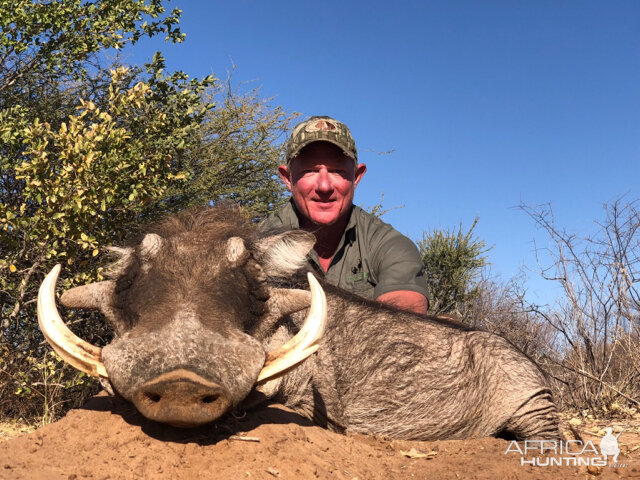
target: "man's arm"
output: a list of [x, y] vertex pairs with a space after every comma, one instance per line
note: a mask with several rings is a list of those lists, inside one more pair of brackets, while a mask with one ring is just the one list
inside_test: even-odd
[[420, 293], [408, 290], [398, 290], [385, 293], [376, 298], [376, 301], [404, 310], [423, 315], [427, 313], [429, 305], [428, 299]]
[[400, 309], [423, 315], [427, 313], [429, 307], [427, 282], [423, 271], [424, 267], [418, 248], [409, 238], [392, 229], [387, 229], [383, 236], [378, 242], [374, 242], [372, 270], [376, 284], [373, 297], [378, 301]]

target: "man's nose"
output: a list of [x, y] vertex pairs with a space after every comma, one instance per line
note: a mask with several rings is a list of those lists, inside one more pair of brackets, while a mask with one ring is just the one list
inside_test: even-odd
[[316, 183], [316, 190], [322, 192], [329, 192], [333, 190], [331, 179], [327, 171], [323, 169], [319, 171], [317, 176]]

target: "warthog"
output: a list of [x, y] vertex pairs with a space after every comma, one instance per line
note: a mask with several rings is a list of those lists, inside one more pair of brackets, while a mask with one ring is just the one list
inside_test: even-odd
[[396, 310], [325, 285], [324, 291], [309, 273], [310, 291], [293, 288], [292, 279], [306, 263], [305, 258], [316, 240], [310, 233], [297, 231], [261, 235], [236, 210], [224, 206], [181, 213], [157, 224], [134, 246], [116, 250], [120, 257], [108, 280], [71, 289], [60, 298], [66, 307], [100, 309], [114, 329], [116, 338], [102, 350], [74, 336], [62, 322], [55, 305], [55, 284], [59, 270], [57, 266], [43, 282], [39, 298], [39, 321], [46, 338], [65, 360], [83, 371], [101, 378], [107, 386], [129, 401], [147, 418], [187, 428], [214, 421], [248, 397], [264, 395], [282, 402], [321, 425], [335, 430], [377, 434], [400, 439], [426, 440], [463, 438], [504, 434], [518, 439], [559, 437], [556, 409], [544, 375], [537, 366], [502, 337], [468, 329], [451, 322]]

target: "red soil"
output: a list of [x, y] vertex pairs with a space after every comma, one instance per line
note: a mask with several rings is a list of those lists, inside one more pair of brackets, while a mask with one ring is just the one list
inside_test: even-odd
[[[92, 479], [98, 480], [133, 479], [345, 479], [349, 480], [388, 479], [581, 479], [640, 478], [640, 450], [624, 442], [625, 436], [640, 443], [636, 433], [623, 433], [619, 440], [622, 450], [617, 467], [555, 466], [548, 467], [521, 465], [520, 453], [512, 452], [505, 454], [511, 443], [501, 439], [487, 438], [458, 441], [397, 441], [361, 435], [340, 435], [315, 426], [282, 406], [273, 405], [248, 413], [243, 418], [230, 418], [221, 424], [195, 430], [182, 430], [156, 424], [143, 418], [130, 406], [100, 394], [81, 409], [71, 411], [65, 418], [29, 434], [0, 443], [0, 479], [60, 479], [69, 480]], [[592, 439], [595, 446], [599, 445], [598, 439]]]

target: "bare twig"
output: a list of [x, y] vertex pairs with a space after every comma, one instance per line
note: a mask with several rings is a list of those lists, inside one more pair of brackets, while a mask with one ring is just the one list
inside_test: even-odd
[[37, 269], [42, 261], [42, 257], [38, 257], [28, 271], [23, 280], [19, 289], [19, 297], [12, 312], [9, 316], [9, 318], [15, 318], [18, 314], [22, 305], [23, 305], [23, 301], [26, 291], [27, 287], [29, 284], [31, 277]]
[[229, 436], [229, 440], [233, 440], [249, 442], [260, 442], [260, 438], [256, 437], [251, 437], [235, 435]]

